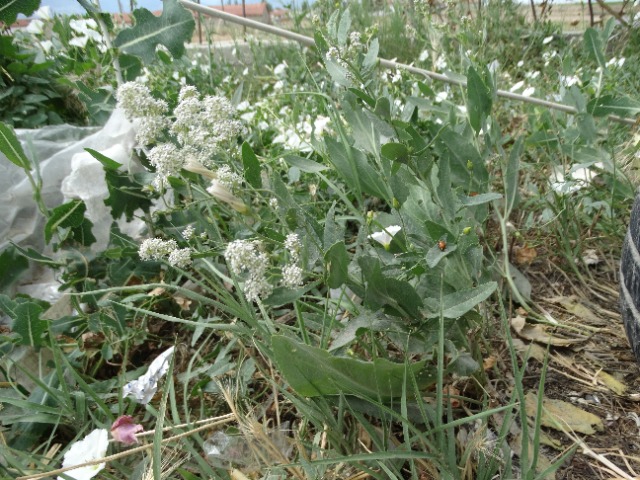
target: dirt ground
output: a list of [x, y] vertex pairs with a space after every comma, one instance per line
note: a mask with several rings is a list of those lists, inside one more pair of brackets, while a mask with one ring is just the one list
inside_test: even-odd
[[[640, 478], [640, 369], [633, 356], [625, 334], [618, 307], [617, 261], [596, 255], [599, 261], [587, 270], [582, 283], [568, 276], [552, 260], [541, 255], [528, 265], [519, 267], [528, 277], [533, 287], [532, 297], [536, 311], [545, 312], [548, 320], [558, 322], [559, 327], [550, 327], [531, 321], [522, 310], [511, 311], [513, 337], [520, 352], [520, 362], [527, 362], [524, 384], [532, 399], [530, 425], [534, 425], [535, 404], [543, 368], [543, 360], [549, 343], [548, 367], [544, 384], [545, 409], [553, 413], [549, 417], [542, 414], [542, 464], [556, 460], [574, 448], [556, 474], [545, 477], [568, 480]], [[508, 347], [504, 345], [496, 354], [497, 380], [511, 376]], [[496, 404], [505, 404], [507, 394], [495, 384]], [[511, 433], [517, 435], [519, 427], [515, 426]], [[524, 321], [516, 321], [519, 315]]]
[[[536, 14], [539, 20], [541, 18], [547, 19], [555, 23], [562, 24], [564, 32], [583, 31], [590, 26], [590, 14], [588, 2], [569, 4], [560, 4], [551, 2], [545, 7], [536, 4]], [[602, 24], [608, 20], [613, 14], [605, 10], [594, 0], [593, 1], [594, 24], [598, 25]], [[607, 3], [607, 7], [617, 14], [622, 10], [625, 15], [633, 6], [630, 4], [623, 8], [623, 3]], [[524, 14], [529, 20], [533, 20], [533, 13], [530, 4], [523, 4], [521, 8]]]

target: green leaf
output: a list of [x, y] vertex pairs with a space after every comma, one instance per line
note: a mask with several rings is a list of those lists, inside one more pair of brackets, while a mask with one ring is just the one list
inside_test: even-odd
[[301, 297], [301, 296], [309, 289], [305, 287], [297, 289], [293, 289], [282, 287], [276, 287], [273, 291], [268, 298], [267, 298], [262, 302], [266, 305], [273, 306], [279, 306], [292, 303]]
[[248, 143], [244, 142], [242, 145], [242, 154], [244, 170], [244, 176], [247, 182], [253, 187], [257, 189], [262, 188], [261, 169], [260, 163], [257, 157]]
[[[458, 291], [443, 297], [441, 308], [443, 317], [448, 318], [458, 318], [472, 309], [481, 302], [485, 300], [497, 289], [497, 282], [488, 282], [471, 289]], [[436, 311], [428, 316], [434, 318], [440, 316], [440, 311]]]
[[97, 151], [89, 148], [85, 148], [85, 150], [103, 165], [106, 170], [116, 170], [123, 165], [113, 160]]
[[381, 154], [385, 157], [393, 161], [405, 164], [407, 164], [409, 159], [409, 150], [404, 144], [391, 142], [386, 144], [382, 145], [381, 150]]
[[338, 44], [342, 47], [346, 45], [349, 33], [351, 26], [351, 18], [349, 9], [347, 8], [341, 15], [337, 33], [337, 38]]
[[32, 248], [25, 249], [15, 244], [11, 245], [22, 255], [28, 259], [44, 265], [48, 265], [53, 268], [59, 267], [64, 265], [64, 263], [56, 261], [49, 257], [43, 255], [38, 252]]
[[623, 117], [633, 117], [640, 113], [640, 101], [627, 97], [616, 97], [612, 95], [605, 95], [591, 100], [587, 106], [587, 111], [596, 117], [612, 115], [617, 115]]
[[472, 206], [480, 205], [501, 199], [502, 195], [496, 192], [491, 192], [487, 193], [471, 196], [467, 196], [462, 198], [462, 204], [467, 207]]
[[74, 200], [53, 209], [44, 229], [45, 239], [47, 243], [51, 240], [53, 233], [61, 229], [69, 229], [69, 234], [65, 238], [69, 236], [74, 240], [85, 246], [89, 245], [96, 242], [96, 238], [92, 234], [91, 229], [93, 225], [89, 220], [84, 217], [86, 206], [82, 200]]
[[379, 43], [377, 38], [374, 38], [370, 43], [367, 53], [363, 61], [362, 65], [365, 70], [373, 68], [376, 64], [378, 58], [379, 48]]
[[191, 13], [178, 4], [176, 0], [164, 0], [162, 16], [157, 17], [147, 9], [134, 9], [135, 26], [121, 31], [114, 40], [114, 45], [124, 52], [141, 58], [144, 63], [149, 64], [156, 58], [156, 47], [163, 44], [175, 58], [180, 58], [184, 52], [184, 44], [191, 39], [195, 26], [195, 22]]
[[118, 219], [124, 214], [127, 221], [131, 221], [134, 217], [135, 211], [139, 208], [148, 214], [152, 205], [152, 199], [146, 191], [144, 191], [145, 186], [137, 181], [135, 177], [133, 179], [125, 172], [109, 169], [105, 171], [105, 179], [110, 196], [104, 200], [104, 203], [111, 208], [111, 218]]
[[16, 21], [18, 14], [22, 13], [27, 17], [31, 16], [40, 6], [40, 0], [0, 0], [0, 23], [3, 23], [8, 26], [12, 25]]
[[407, 334], [407, 327], [402, 319], [393, 318], [379, 311], [375, 312], [366, 311], [359, 316], [348, 321], [344, 329], [339, 332], [333, 340], [330, 347], [331, 351], [337, 350], [349, 344], [366, 331], [377, 332], [397, 332]]
[[10, 126], [0, 122], [0, 150], [7, 158], [10, 161], [19, 167], [27, 170], [31, 169], [30, 163], [23, 150], [13, 130]]
[[13, 246], [9, 246], [0, 253], [0, 291], [3, 291], [17, 281], [20, 276], [29, 266], [28, 260], [19, 252], [17, 248]]
[[520, 156], [522, 155], [523, 147], [523, 140], [521, 136], [513, 146], [509, 156], [509, 158], [504, 175], [505, 193], [506, 201], [504, 214], [505, 218], [508, 218], [516, 203], [518, 191], [518, 185], [520, 162]]
[[348, 71], [346, 68], [331, 59], [325, 59], [325, 64], [327, 71], [330, 75], [333, 81], [339, 85], [347, 88], [352, 86], [352, 82], [349, 78]]
[[323, 248], [327, 250], [336, 243], [344, 240], [345, 230], [345, 225], [337, 222], [335, 218], [336, 203], [334, 202], [327, 212], [325, 219], [323, 238]]
[[30, 302], [17, 305], [14, 311], [15, 317], [11, 327], [12, 331], [21, 336], [20, 344], [35, 347], [41, 346], [44, 342], [43, 335], [47, 330], [48, 321], [40, 319], [43, 309], [40, 305]]
[[362, 256], [357, 260], [362, 270], [363, 276], [367, 282], [364, 303], [369, 308], [374, 311], [379, 309], [385, 307], [385, 312], [396, 316], [411, 317], [407, 319], [413, 320], [422, 318], [421, 309], [423, 305], [422, 299], [417, 293], [414, 288], [409, 282], [392, 277], [388, 277], [383, 274], [379, 260], [372, 257]]
[[337, 171], [343, 178], [346, 182], [348, 187], [359, 192], [361, 189], [357, 171], [353, 160], [349, 155], [349, 151], [352, 147], [347, 147], [343, 144], [338, 142], [330, 137], [325, 137], [325, 142], [329, 159]]
[[599, 67], [600, 67], [604, 70], [606, 69], [606, 65], [602, 40], [599, 32], [593, 28], [588, 28], [585, 32], [583, 38], [584, 44], [587, 52], [593, 59], [597, 61]]
[[311, 173], [317, 173], [325, 170], [329, 168], [328, 166], [319, 163], [300, 156], [292, 155], [287, 155], [283, 157], [288, 164], [297, 168], [302, 172]]
[[331, 288], [337, 288], [344, 284], [348, 278], [348, 267], [350, 260], [344, 241], [341, 241], [334, 244], [329, 248], [324, 257], [325, 264], [325, 268], [327, 272], [327, 285]]
[[469, 67], [467, 75], [467, 106], [470, 123], [476, 134], [478, 134], [485, 120], [490, 113], [492, 105], [492, 98], [490, 89], [473, 67]]
[[407, 383], [407, 368], [411, 370], [411, 374], [419, 378], [426, 362], [422, 361], [408, 366], [380, 358], [369, 362], [347, 357], [337, 357], [324, 350], [303, 344], [284, 336], [274, 336], [271, 341], [276, 363], [289, 386], [302, 396], [311, 397], [329, 395], [355, 395], [372, 399], [388, 399], [401, 396]]

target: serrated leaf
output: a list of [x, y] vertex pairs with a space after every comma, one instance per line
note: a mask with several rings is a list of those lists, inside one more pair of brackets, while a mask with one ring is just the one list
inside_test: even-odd
[[40, 0], [0, 0], [0, 22], [9, 26], [15, 22], [19, 14], [23, 14], [27, 17], [31, 16], [36, 11], [40, 5]]
[[79, 227], [82, 223], [84, 219], [84, 214], [86, 207], [84, 203], [80, 200], [74, 200], [59, 206], [53, 209], [44, 229], [45, 239], [47, 243], [51, 240], [54, 232], [59, 228], [70, 228]]
[[7, 158], [10, 161], [19, 167], [27, 170], [31, 170], [30, 163], [23, 150], [13, 130], [10, 126], [0, 122], [0, 150]]
[[111, 215], [114, 219], [118, 219], [124, 214], [127, 221], [131, 221], [134, 217], [135, 211], [139, 208], [148, 213], [152, 204], [152, 200], [147, 193], [143, 191], [144, 186], [131, 179], [127, 173], [114, 170], [105, 170], [105, 179], [110, 196], [104, 200], [104, 203], [111, 208]]
[[244, 142], [242, 145], [242, 155], [244, 170], [244, 176], [246, 181], [252, 186], [257, 189], [262, 188], [261, 169], [260, 163], [257, 157], [248, 143]]
[[35, 347], [43, 345], [44, 341], [43, 336], [47, 329], [47, 321], [40, 318], [43, 308], [35, 303], [30, 302], [17, 305], [14, 311], [16, 316], [13, 321], [11, 330], [21, 336], [20, 344]]
[[286, 336], [273, 336], [272, 343], [275, 361], [288, 384], [300, 395], [310, 397], [329, 395], [355, 395], [373, 399], [388, 399], [402, 395], [405, 387], [409, 382], [407, 369], [420, 380], [424, 377], [420, 374], [426, 363], [422, 361], [408, 366], [381, 358], [368, 362], [347, 357], [332, 356], [328, 351], [300, 343]]
[[180, 58], [184, 52], [184, 44], [191, 39], [195, 26], [195, 22], [191, 13], [178, 4], [176, 0], [165, 0], [162, 15], [156, 18], [148, 9], [137, 9], [132, 13], [135, 20], [135, 26], [121, 31], [117, 36], [114, 42], [115, 46], [125, 53], [139, 57], [147, 64], [153, 62], [156, 56], [156, 47], [163, 44], [175, 58]]

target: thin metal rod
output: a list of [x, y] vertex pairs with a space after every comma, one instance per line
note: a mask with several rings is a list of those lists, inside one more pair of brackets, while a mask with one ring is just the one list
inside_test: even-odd
[[[211, 16], [220, 18], [227, 21], [259, 30], [291, 40], [295, 41], [303, 45], [311, 47], [315, 46], [315, 42], [312, 38], [266, 24], [197, 4], [189, 0], [177, 0], [181, 5], [188, 9]], [[401, 69], [436, 80], [464, 87], [468, 86], [466, 81], [452, 78], [445, 75], [416, 67], [384, 59], [379, 59], [380, 65], [386, 68], [394, 68]], [[501, 90], [497, 90], [497, 96], [548, 108], [571, 114], [579, 114], [578, 110], [571, 106]], [[636, 125], [636, 119], [622, 117], [609, 114], [608, 118], [612, 121], [628, 125]]]

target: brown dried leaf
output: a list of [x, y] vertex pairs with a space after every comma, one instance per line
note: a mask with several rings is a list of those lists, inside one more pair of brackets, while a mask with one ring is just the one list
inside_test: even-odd
[[162, 295], [167, 291], [162, 287], [156, 287], [147, 294], [150, 296], [158, 296]]
[[618, 395], [622, 395], [626, 392], [627, 386], [611, 375], [601, 370], [597, 373], [596, 378], [599, 382], [603, 384], [612, 391]]
[[174, 295], [173, 298], [176, 303], [181, 309], [182, 310], [189, 310], [192, 303], [192, 300], [191, 300], [179, 295]]
[[549, 301], [559, 304], [568, 312], [584, 320], [591, 325], [605, 325], [609, 323], [593, 313], [592, 309], [582, 303], [573, 295], [569, 296], [560, 296], [549, 299]]
[[588, 340], [589, 337], [584, 336], [562, 337], [548, 332], [548, 327], [538, 324], [527, 324], [525, 318], [518, 316], [511, 320], [511, 325], [516, 333], [522, 338], [532, 341], [547, 345], [547, 344], [555, 346], [568, 346]]
[[[603, 421], [597, 416], [589, 412], [583, 410], [567, 402], [545, 398], [543, 400], [542, 418], [539, 424], [561, 431], [565, 431], [576, 432], [591, 435], [604, 429]], [[537, 411], [538, 396], [533, 392], [529, 392], [525, 398], [526, 403], [525, 408], [526, 413], [530, 418], [535, 418]]]
[[546, 349], [534, 342], [526, 343], [521, 340], [517, 338], [513, 338], [512, 342], [517, 352], [525, 359], [534, 358], [541, 363], [543, 363], [547, 354]]
[[[536, 472], [541, 473], [552, 466], [551, 462], [543, 453], [539, 452], [538, 455], [538, 460], [536, 466]], [[510, 446], [512, 450], [516, 453], [516, 455], [520, 456], [523, 448], [522, 445], [522, 434], [520, 433], [510, 442]], [[527, 445], [528, 454], [528, 458], [531, 459], [534, 453], [534, 445], [530, 440]], [[555, 480], [556, 478], [555, 472], [547, 474], [544, 478], [546, 480]]]
[[529, 265], [536, 259], [537, 255], [537, 250], [534, 248], [526, 246], [521, 247], [514, 247], [513, 254], [514, 252], [514, 260], [517, 265]]

